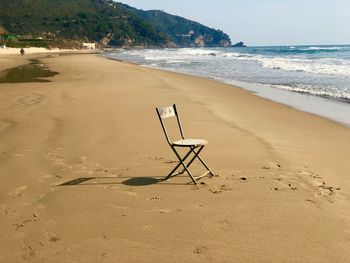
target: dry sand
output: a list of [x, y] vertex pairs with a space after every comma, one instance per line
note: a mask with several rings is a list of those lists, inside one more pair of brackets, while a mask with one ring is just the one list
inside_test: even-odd
[[[209, 80], [151, 69], [109, 60], [93, 55], [57, 56], [40, 59], [52, 69], [61, 73], [47, 83], [0, 84], [0, 262], [254, 262], [350, 262], [350, 210], [349, 200], [350, 180], [350, 129], [334, 122], [257, 97], [244, 90]], [[202, 155], [218, 176], [201, 180], [197, 186], [192, 185], [188, 176], [177, 177], [165, 182], [159, 182], [172, 168], [176, 159], [166, 143], [154, 107], [177, 103], [187, 137], [206, 138], [209, 142]], [[0, 57], [1, 69], [22, 63], [14, 56], [10, 65]], [[194, 164], [192, 170], [199, 173], [202, 167]]]

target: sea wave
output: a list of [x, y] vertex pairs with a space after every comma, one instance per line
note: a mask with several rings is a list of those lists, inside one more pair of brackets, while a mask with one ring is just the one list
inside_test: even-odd
[[271, 87], [277, 88], [279, 89], [291, 91], [300, 93], [304, 93], [312, 95], [316, 95], [319, 96], [332, 98], [337, 99], [350, 100], [350, 90], [345, 90], [339, 89], [332, 87], [318, 87], [314, 85], [303, 85], [298, 85], [293, 86], [285, 85], [271, 85]]
[[[198, 59], [201, 57], [209, 57], [207, 56], [213, 57], [222, 55], [222, 52], [219, 51], [214, 49], [198, 49], [188, 48], [185, 48], [181, 49], [176, 49], [154, 50], [150, 50], [146, 51], [143, 55], [146, 60], [175, 60], [180, 59], [182, 60], [187, 58], [187, 59], [196, 57]], [[130, 53], [134, 55], [138, 53], [137, 51], [130, 51]]]
[[324, 50], [339, 50], [344, 49], [344, 47], [334, 46], [329, 47], [325, 47], [319, 46], [320, 47], [314, 46], [311, 47], [301, 48], [301, 50], [319, 50], [317, 51]]
[[325, 75], [350, 76], [350, 63], [345, 61], [337, 60], [324, 59], [314, 60], [303, 59], [289, 58], [273, 58], [261, 57], [256, 59], [263, 67], [288, 71], [294, 71]]
[[[231, 80], [236, 80], [251, 83], [258, 83], [270, 85], [276, 88], [326, 97], [350, 100], [350, 46], [340, 46], [336, 47], [330, 46], [288, 46], [286, 47], [268, 47], [240, 49], [234, 48], [193, 48], [171, 49], [125, 50], [113, 55], [117, 58], [121, 57], [142, 65], [213, 78], [224, 81]], [[331, 50], [339, 53], [323, 53], [323, 50]], [[289, 53], [286, 50], [293, 51]]]
[[350, 76], [350, 60], [338, 59], [327, 58], [321, 59], [308, 59], [288, 57], [272, 57], [260, 55], [239, 54], [235, 53], [229, 53], [222, 56], [224, 57], [242, 61], [250, 61], [257, 62], [261, 66], [265, 68], [281, 70], [290, 71], [303, 72], [315, 74], [345, 76]]
[[[237, 52], [231, 49], [203, 48], [184, 48], [182, 49], [168, 49], [134, 50], [126, 51], [125, 53], [133, 56], [137, 56], [151, 63], [158, 62], [169, 64], [190, 64], [194, 62], [209, 62], [218, 60], [248, 61], [255, 62], [263, 68], [286, 71], [303, 72], [313, 74], [325, 75], [350, 76], [350, 59], [334, 58], [313, 58], [297, 55], [282, 55], [278, 56], [272, 55]], [[317, 51], [324, 50], [334, 50], [343, 48], [341, 47], [322, 47], [313, 46], [309, 47], [296, 47], [301, 53], [301, 49]], [[284, 49], [295, 49], [295, 47], [284, 47]], [[281, 48], [277, 49], [281, 51]]]

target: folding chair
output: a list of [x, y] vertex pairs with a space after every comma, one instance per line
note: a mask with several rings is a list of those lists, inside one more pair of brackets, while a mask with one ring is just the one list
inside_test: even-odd
[[[168, 180], [172, 177], [182, 174], [187, 171], [187, 173], [195, 184], [197, 183], [196, 181], [208, 174], [214, 175], [210, 169], [199, 155], [199, 154], [203, 149], [208, 142], [202, 139], [186, 139], [184, 134], [178, 113], [177, 109], [175, 104], [172, 106], [160, 108], [156, 108], [157, 113], [163, 130], [167, 141], [171, 148], [173, 150], [179, 161], [179, 162], [164, 180]], [[163, 119], [169, 118], [171, 117], [176, 117], [181, 136], [182, 139], [172, 142], [170, 140], [166, 129], [164, 123]], [[203, 174], [199, 176], [195, 177], [192, 174], [188, 169], [196, 158], [203, 164], [207, 171]], [[189, 148], [189, 150], [186, 155], [182, 158], [176, 150], [176, 147]], [[192, 152], [193, 156], [190, 160], [186, 166], [185, 162]], [[181, 165], [183, 168], [182, 170], [176, 173], [176, 172]]]

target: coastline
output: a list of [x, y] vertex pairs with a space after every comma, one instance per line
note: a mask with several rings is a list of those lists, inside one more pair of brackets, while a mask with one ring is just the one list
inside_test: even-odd
[[347, 127], [350, 127], [350, 100], [344, 99], [338, 99], [332, 98], [300, 92], [293, 91], [274, 88], [269, 85], [265, 84], [247, 83], [235, 81], [228, 81], [227, 83], [234, 85], [247, 90], [261, 97], [277, 103], [280, 103], [298, 110], [316, 115], [338, 123]]
[[255, 95], [276, 103], [279, 103], [297, 110], [316, 115], [350, 128], [350, 120], [348, 116], [350, 116], [350, 100], [330, 98], [306, 93], [287, 90], [283, 90], [275, 88], [267, 84], [253, 83], [244, 82], [233, 80], [226, 80], [212, 77], [208, 77], [169, 69], [140, 64], [131, 61], [110, 57], [106, 55], [102, 55], [106, 58], [112, 60], [135, 65], [152, 69], [157, 69], [163, 71], [172, 72], [210, 80], [221, 83], [230, 85], [235, 88], [240, 88], [249, 91]]
[[[335, 46], [330, 49], [324, 46], [302, 46], [294, 47], [286, 46], [273, 48], [269, 47], [256, 47], [248, 48], [243, 51], [235, 49], [190, 49], [162, 51], [155, 50], [137, 51], [129, 51], [105, 54], [110, 58], [133, 62], [146, 67], [182, 73], [212, 79], [244, 88], [262, 97], [308, 112], [339, 122], [350, 127], [350, 110], [348, 84], [345, 80], [349, 73], [347, 69], [335, 66], [327, 60], [322, 58], [323, 51], [330, 57], [334, 56], [339, 58], [338, 63], [347, 63], [341, 59], [341, 55], [347, 56], [347, 46]], [[308, 52], [317, 52], [317, 55], [310, 56]], [[282, 55], [271, 57], [271, 53], [277, 53]], [[331, 54], [332, 51], [337, 51], [337, 55]], [[306, 65], [302, 65], [300, 61], [304, 61]], [[296, 65], [301, 69], [295, 70]], [[291, 57], [285, 56], [286, 52]], [[320, 56], [319, 60], [314, 57]]]
[[32, 48], [25, 48], [26, 54], [23, 56], [20, 55], [20, 48], [0, 48], [0, 71], [23, 65], [28, 64], [30, 59], [43, 58], [43, 57], [59, 55], [68, 54], [88, 54], [101, 53], [97, 50], [83, 50], [61, 49], [57, 49], [36, 48], [30, 47]]
[[[349, 206], [350, 183], [346, 177], [350, 171], [347, 160], [350, 155], [350, 129], [332, 121], [261, 98], [245, 90], [208, 79], [143, 67], [108, 59], [95, 55], [72, 54], [67, 56], [41, 57], [44, 63], [59, 74], [46, 83], [0, 84], [0, 144], [1, 186], [0, 222], [3, 235], [0, 239], [0, 260], [11, 261], [26, 259], [30, 261], [47, 260], [54, 262], [94, 262], [101, 260], [108, 262], [157, 262], [167, 258], [169, 262], [230, 262], [234, 261], [289, 262], [345, 262], [350, 259], [349, 242]], [[202, 180], [205, 184], [190, 186], [188, 177], [174, 178], [166, 182], [155, 182], [172, 168], [174, 157], [165, 142], [154, 108], [177, 103], [186, 133], [208, 139], [209, 143], [202, 156], [219, 176]]]
[[[48, 54], [52, 53], [69, 52], [74, 52], [79, 50], [64, 49], [62, 49], [56, 48], [50, 49], [39, 47], [30, 47], [28, 48], [24, 48], [25, 52], [25, 54]], [[7, 55], [20, 55], [20, 52], [21, 48], [11, 48], [5, 47], [7, 48], [0, 48], [0, 56]]]

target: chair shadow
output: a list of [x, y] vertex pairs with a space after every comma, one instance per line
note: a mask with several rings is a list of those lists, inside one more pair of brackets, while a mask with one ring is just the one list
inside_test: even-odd
[[81, 177], [83, 178], [79, 178], [69, 181], [65, 182], [61, 184], [58, 185], [60, 186], [67, 186], [78, 185], [90, 180], [96, 179], [96, 177]]
[[[164, 180], [164, 177], [158, 177], [160, 178], [154, 177], [82, 177], [80, 178], [74, 179], [60, 184], [57, 186], [76, 186], [81, 185], [79, 186], [96, 185], [110, 185], [121, 184], [129, 186], [145, 186], [152, 185], [160, 183], [169, 185], [184, 185], [186, 184], [172, 183], [167, 182], [169, 181]], [[90, 182], [93, 180], [99, 180], [96, 182]], [[124, 181], [119, 181], [119, 180], [123, 180]], [[105, 181], [108, 180], [107, 182]]]
[[122, 184], [132, 186], [143, 186], [156, 184], [165, 180], [161, 179], [159, 179], [151, 177], [137, 177], [135, 178], [131, 178], [122, 182]]

